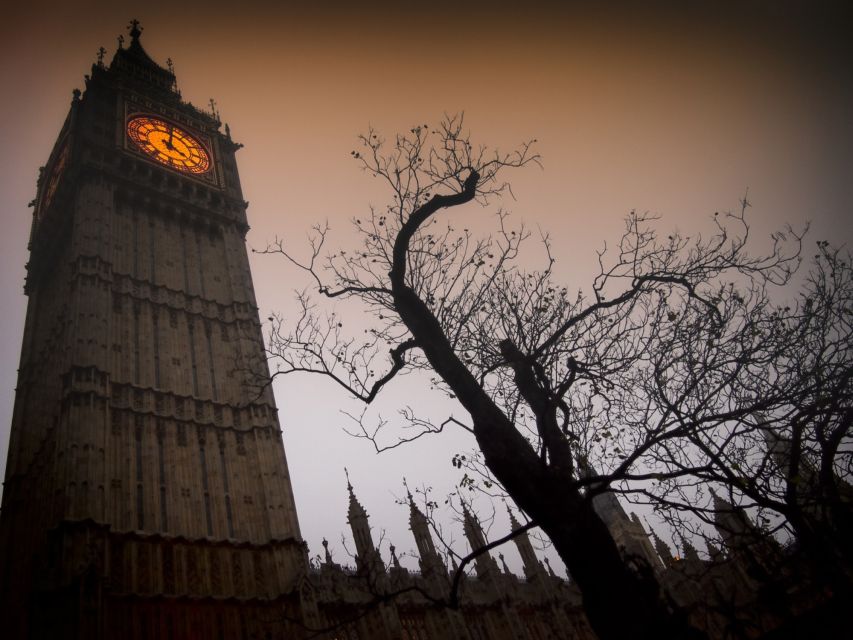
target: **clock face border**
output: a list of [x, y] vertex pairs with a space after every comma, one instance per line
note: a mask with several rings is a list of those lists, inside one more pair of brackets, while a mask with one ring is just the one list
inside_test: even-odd
[[138, 115], [130, 117], [126, 126], [127, 134], [131, 141], [145, 153], [160, 163], [184, 173], [204, 174], [212, 167], [211, 156], [202, 143], [191, 134], [180, 127], [160, 118], [146, 115]]
[[[210, 137], [183, 122], [177, 122], [168, 116], [151, 109], [144, 109], [126, 103], [125, 116], [122, 127], [121, 134], [125, 150], [143, 158], [159, 167], [171, 170], [182, 177], [199, 180], [210, 185], [220, 186], [216, 164], [216, 154]], [[188, 138], [197, 145], [207, 162], [206, 168], [202, 171], [193, 171], [179, 165], [164, 160], [157, 156], [162, 155], [155, 145], [143, 140], [138, 142], [131, 134], [130, 127], [132, 122], [142, 118], [161, 123], [166, 127]], [[171, 143], [175, 142], [173, 137]]]

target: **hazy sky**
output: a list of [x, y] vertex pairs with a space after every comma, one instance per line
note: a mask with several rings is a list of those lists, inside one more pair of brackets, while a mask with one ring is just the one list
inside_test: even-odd
[[[853, 240], [853, 69], [849, 38], [852, 24], [836, 3], [756, 2], [687, 3], [675, 13], [663, 9], [664, 3], [565, 3], [559, 8], [539, 3], [470, 2], [384, 3], [321, 3], [315, 10], [285, 2], [32, 2], [7, 10], [0, 27], [0, 144], [3, 233], [0, 237], [0, 327], [0, 460], [5, 457], [26, 300], [22, 293], [27, 238], [38, 167], [45, 163], [72, 98], [103, 44], [111, 54], [130, 17], [142, 21], [142, 45], [161, 65], [171, 56], [184, 98], [202, 106], [213, 96], [235, 139], [246, 146], [237, 156], [251, 224], [250, 243], [258, 248], [277, 234], [298, 248], [311, 224], [327, 219], [342, 243], [348, 242], [348, 220], [387, 197], [349, 158], [357, 134], [372, 125], [390, 134], [463, 110], [474, 139], [504, 148], [537, 137], [545, 170], [526, 169], [512, 179], [516, 200], [502, 203], [516, 218], [551, 232], [559, 267], [571, 289], [582, 286], [594, 263], [593, 249], [618, 237], [624, 215], [632, 209], [660, 214], [664, 228], [706, 229], [713, 211], [734, 209], [748, 187], [756, 232], [812, 221], [812, 238], [848, 244]], [[394, 504], [404, 474], [413, 485], [431, 484], [440, 495], [458, 479], [450, 464], [452, 454], [471, 445], [461, 433], [376, 457], [368, 444], [342, 436], [339, 407], [355, 408], [331, 386], [290, 377], [275, 387], [303, 534], [315, 554], [325, 534], [343, 559], [338, 538], [346, 526], [345, 464], [377, 531], [384, 527], [400, 552], [413, 548], [405, 509]], [[287, 314], [293, 292], [309, 283], [275, 258], [254, 257], [253, 269], [262, 318], [277, 309]], [[422, 391], [414, 382], [393, 386], [382, 415], [393, 418], [393, 406]], [[457, 214], [487, 222], [491, 211], [471, 207]]]

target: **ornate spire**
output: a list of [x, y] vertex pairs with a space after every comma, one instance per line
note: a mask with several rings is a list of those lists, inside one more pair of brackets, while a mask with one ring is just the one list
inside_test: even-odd
[[[523, 533], [514, 537], [513, 540], [517, 548], [522, 559], [525, 577], [529, 580], [544, 574], [544, 569], [537, 557], [527, 534]], [[515, 517], [513, 512], [507, 503], [507, 508], [512, 532], [518, 530], [522, 526]]]
[[409, 517], [410, 528], [417, 538], [420, 535], [429, 531], [429, 525], [426, 517], [420, 510], [415, 503], [412, 495], [409, 492], [408, 497], [408, 501], [410, 512], [410, 519]]
[[461, 501], [463, 513], [463, 529], [473, 551], [486, 545], [485, 537], [479, 522], [473, 514], [468, 510], [464, 501]]
[[398, 570], [402, 568], [399, 562], [398, 558], [396, 554], [396, 548], [392, 543], [389, 548], [392, 558], [392, 566]]
[[129, 46], [124, 49], [124, 36], [119, 36], [119, 47], [110, 65], [110, 69], [145, 85], [153, 85], [159, 88], [175, 93], [175, 78], [171, 68], [167, 70], [156, 63], [146, 52], [139, 41], [143, 29], [135, 18], [127, 26], [131, 40]]
[[502, 567], [504, 573], [509, 576], [514, 576], [506, 564], [504, 556], [502, 553], [499, 553], [499, 557]]
[[142, 31], [139, 20], [133, 18], [128, 24], [127, 28], [131, 37], [131, 46], [136, 42], [137, 42]]
[[546, 566], [549, 574], [552, 578], [556, 578], [558, 577], [553, 570], [547, 557], [545, 557], [544, 560]]
[[732, 510], [732, 505], [722, 498], [717, 494], [713, 487], [709, 487], [708, 489], [713, 499], [714, 507], [715, 511], [724, 510]]
[[667, 543], [660, 538], [654, 530], [652, 530], [652, 536], [655, 548], [658, 554], [662, 560], [665, 566], [669, 567], [674, 560], [671, 549]]
[[686, 539], [683, 535], [680, 535], [682, 544], [683, 556], [684, 560], [688, 563], [688, 567], [692, 569], [700, 568], [702, 566], [702, 562], [695, 548], [690, 541]]
[[349, 496], [348, 519], [351, 526], [355, 520], [362, 519], [367, 519], [368, 515], [365, 510], [356, 497], [348, 474], [348, 470], [344, 467], [347, 483], [347, 488]]
[[426, 517], [417, 506], [404, 478], [404, 485], [406, 489], [408, 502], [410, 511], [409, 524], [416, 543], [419, 556], [419, 562], [421, 570], [424, 575], [439, 574], [446, 574], [446, 568], [435, 548], [430, 529], [429, 523]]
[[329, 549], [329, 544], [327, 539], [323, 538], [322, 545], [324, 548], [325, 561], [328, 565], [332, 565], [333, 561]]
[[216, 101], [212, 98], [209, 99], [210, 114], [217, 122], [221, 121]]
[[417, 506], [408, 485], [405, 490], [409, 501], [409, 528], [415, 538], [415, 544], [418, 549], [421, 571], [426, 576], [443, 574], [447, 574], [447, 569], [436, 551], [429, 528], [429, 522], [426, 517]]
[[381, 560], [372, 540], [369, 523], [369, 517], [365, 510], [356, 497], [348, 476], [348, 472], [345, 468], [347, 480], [347, 487], [349, 495], [348, 518], [356, 548], [356, 557], [357, 565], [370, 571], [377, 569], [381, 564]]
[[[463, 529], [472, 551], [485, 547], [487, 543], [480, 524], [476, 517], [468, 510], [464, 501], [461, 501], [463, 512]], [[499, 570], [496, 562], [489, 552], [485, 552], [475, 558], [475, 563], [478, 576], [482, 578], [492, 575], [496, 575]]]
[[718, 563], [724, 560], [723, 554], [720, 548], [715, 545], [712, 541], [706, 539], [706, 545], [708, 552], [709, 556], [713, 562]]
[[520, 524], [515, 517], [513, 512], [507, 503], [506, 505], [507, 511], [509, 516], [511, 528], [514, 531], [520, 528]]

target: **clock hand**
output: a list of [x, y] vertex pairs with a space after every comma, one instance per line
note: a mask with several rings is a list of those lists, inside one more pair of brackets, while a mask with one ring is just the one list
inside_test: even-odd
[[173, 137], [174, 131], [174, 127], [170, 127], [169, 134], [169, 138], [166, 144], [168, 149], [173, 150], [174, 148], [172, 144]]

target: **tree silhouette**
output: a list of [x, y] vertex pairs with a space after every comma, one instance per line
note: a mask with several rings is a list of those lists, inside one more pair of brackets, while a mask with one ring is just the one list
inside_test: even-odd
[[[403, 408], [400, 416], [410, 430], [387, 445], [378, 444], [381, 425], [370, 427], [358, 416], [362, 436], [370, 437], [379, 449], [404, 443], [456, 424], [472, 432], [488, 473], [553, 543], [583, 595], [585, 611], [599, 638], [702, 638], [662, 592], [653, 572], [626, 561], [594, 507], [593, 498], [611, 489], [654, 502], [661, 509], [697, 508], [700, 515], [704, 486], [712, 482], [733, 498], [747, 497], [789, 520], [797, 535], [804, 535], [794, 520], [811, 508], [783, 509], [792, 491], [765, 505], [756, 498], [757, 485], [779, 492], [779, 466], [771, 466], [764, 431], [778, 434], [802, 460], [803, 438], [795, 425], [811, 419], [814, 446], [805, 457], [823, 453], [822, 477], [839, 472], [837, 456], [849, 433], [849, 304], [829, 297], [817, 302], [821, 270], [812, 275], [803, 303], [784, 312], [772, 303], [774, 292], [790, 282], [800, 263], [801, 234], [777, 233], [765, 254], [751, 255], [745, 201], [741, 212], [715, 216], [708, 237], [659, 236], [652, 217], [631, 213], [616, 248], [598, 254], [599, 269], [588, 294], [572, 294], [553, 279], [554, 252], [547, 235], [540, 239], [545, 258], [541, 269], [524, 268], [519, 261], [520, 249], [532, 236], [525, 227], [511, 228], [507, 215], [499, 213], [494, 234], [478, 238], [464, 221], [477, 209], [510, 190], [504, 173], [540, 161], [531, 141], [504, 155], [472, 143], [460, 117], [449, 117], [434, 130], [422, 125], [387, 142], [374, 130], [360, 137], [362, 148], [351, 153], [362, 168], [391, 188], [391, 204], [354, 221], [360, 244], [324, 255], [329, 227], [315, 227], [309, 259], [301, 261], [279, 240], [265, 251], [282, 254], [309, 275], [322, 298], [348, 302], [371, 323], [364, 340], [351, 336], [337, 311], [325, 312], [309, 294], [300, 295], [301, 314], [290, 322], [274, 316], [268, 343], [276, 375], [305, 372], [325, 375], [369, 405], [394, 377], [413, 370], [427, 371], [434, 385], [459, 403], [468, 417], [434, 422]], [[799, 330], [819, 342], [818, 307], [841, 318], [830, 367], [808, 361], [790, 349]], [[776, 397], [795, 398], [799, 408], [784, 413]], [[798, 467], [788, 465], [787, 482], [802, 475]], [[821, 497], [838, 487], [832, 482], [821, 490]], [[834, 255], [824, 246], [822, 266]], [[751, 425], [748, 435], [738, 430], [738, 424]], [[849, 259], [844, 278], [849, 293]], [[776, 396], [766, 389], [776, 379]], [[841, 507], [832, 522], [848, 512]]]

